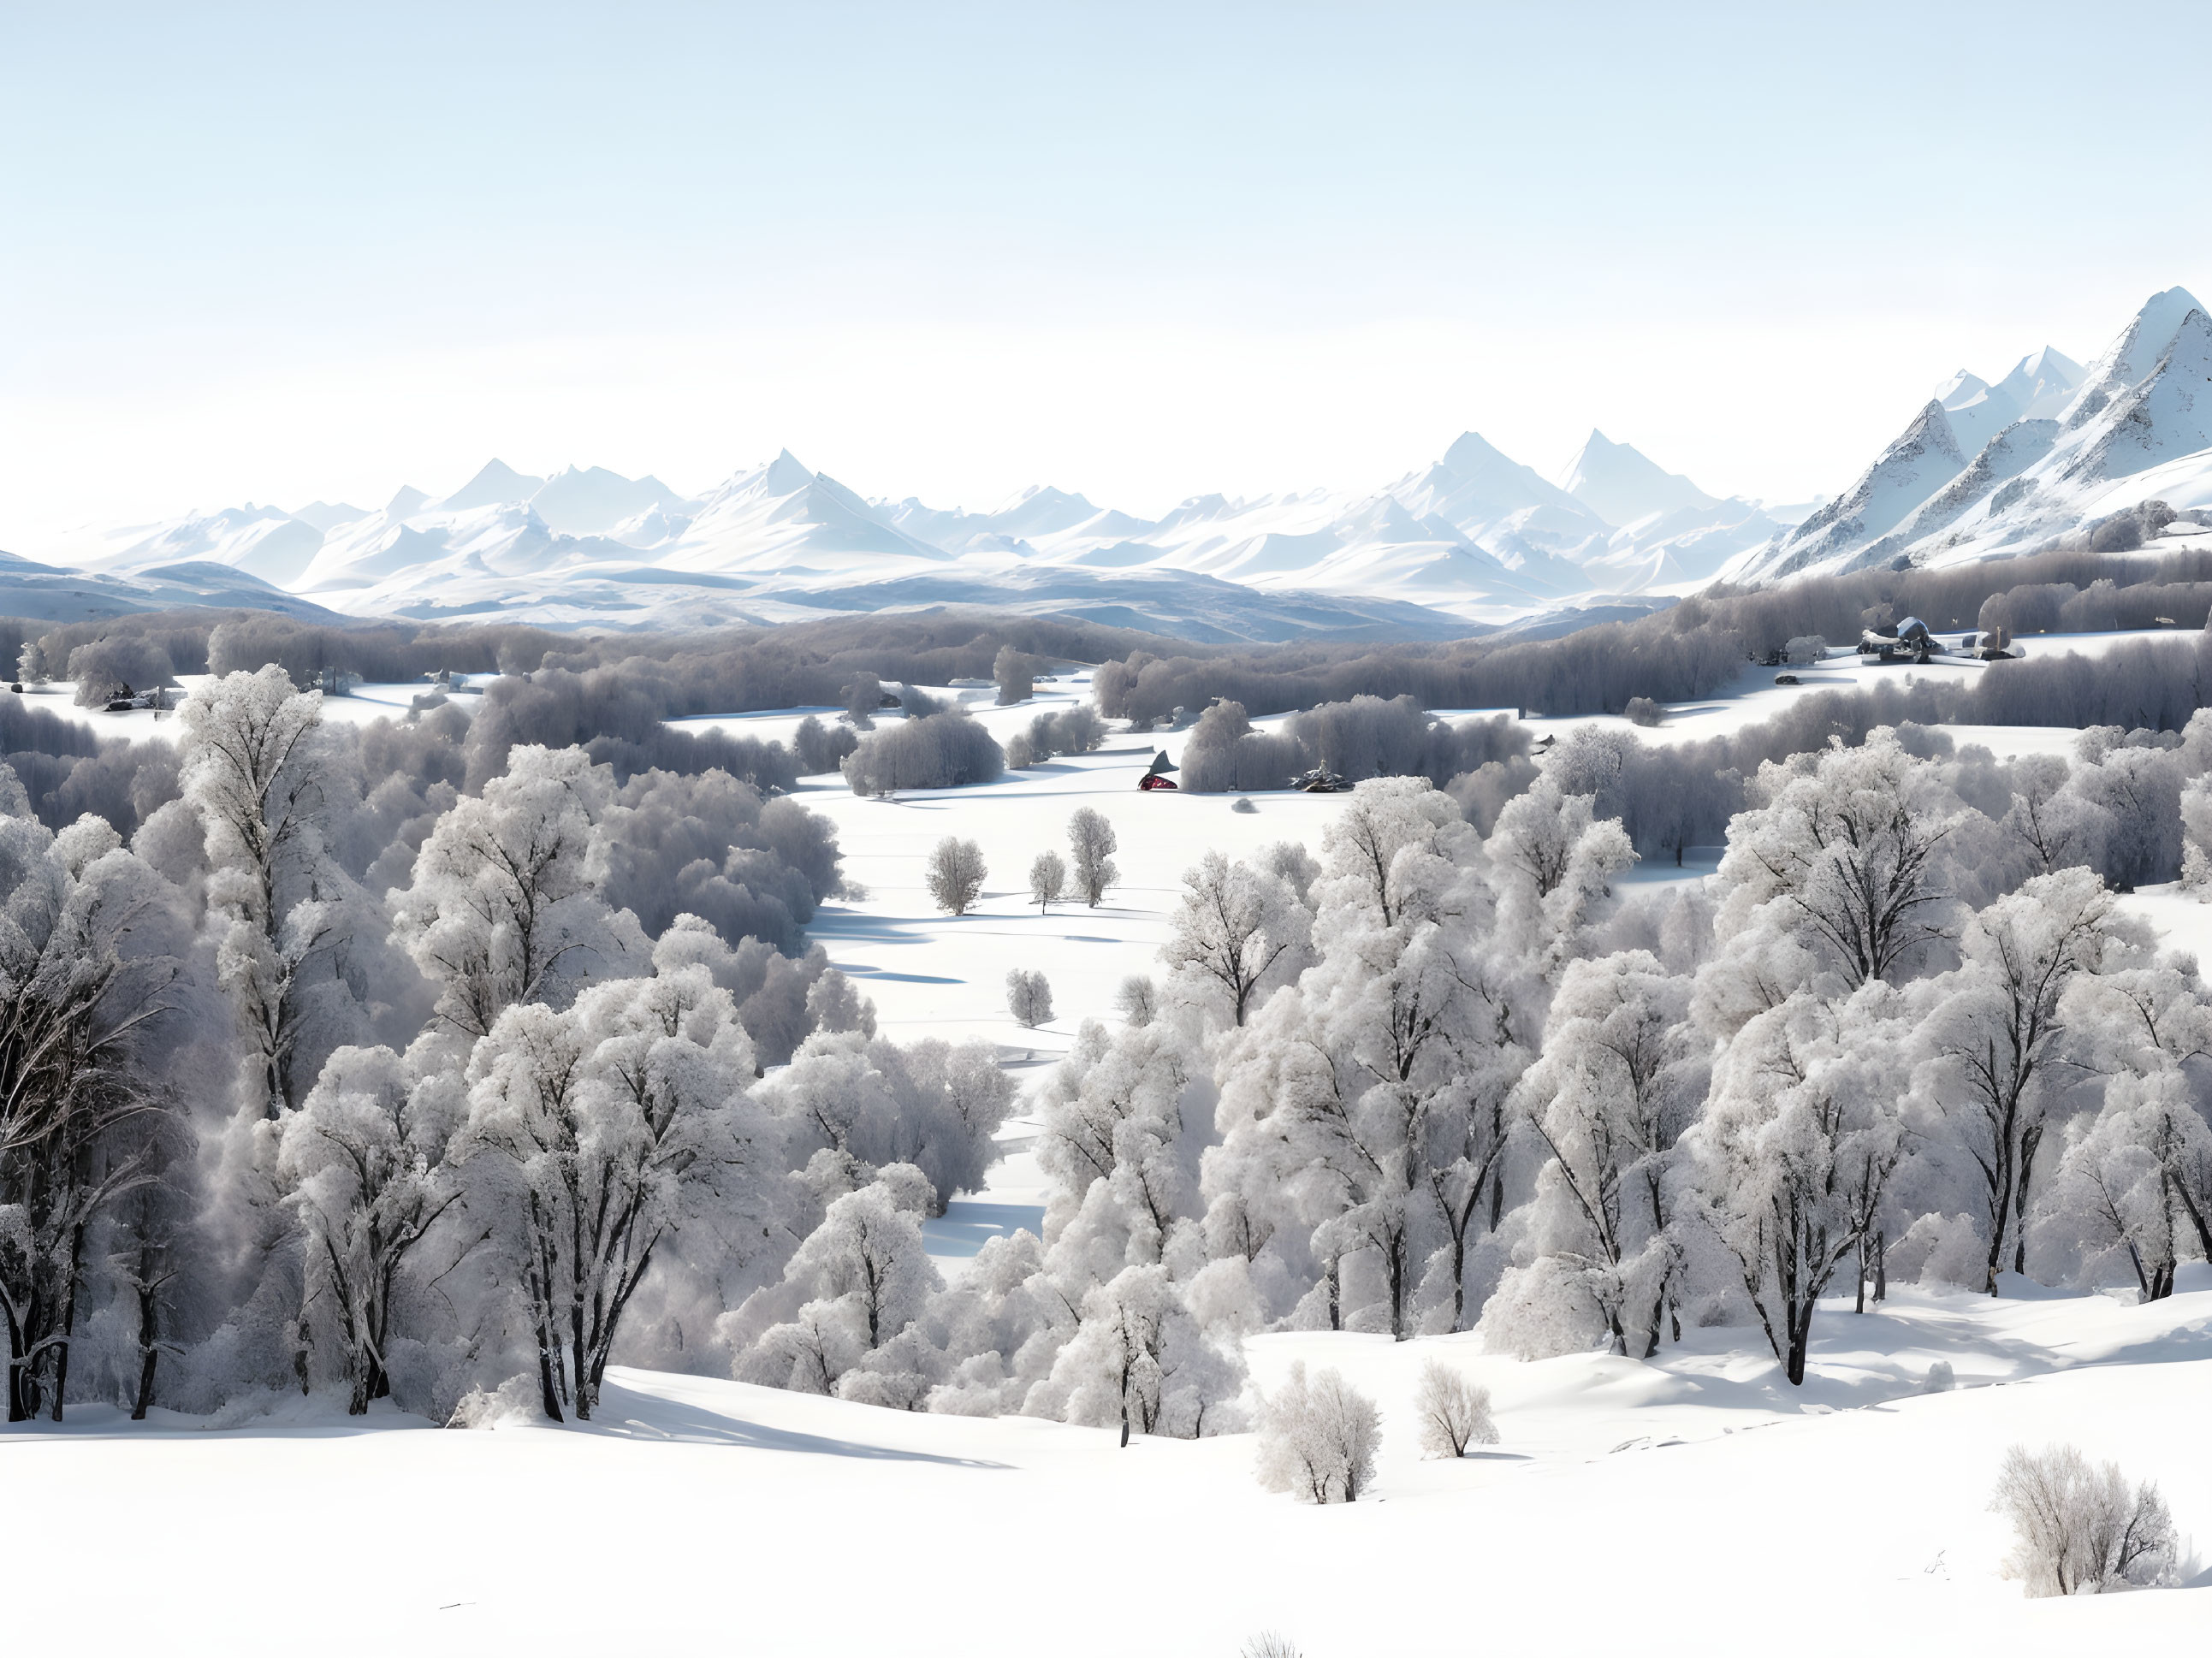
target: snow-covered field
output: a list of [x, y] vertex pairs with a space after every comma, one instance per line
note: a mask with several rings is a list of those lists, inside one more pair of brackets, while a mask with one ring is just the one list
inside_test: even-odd
[[[2098, 1296], [2004, 1298], [1900, 1291], [1876, 1314], [1824, 1306], [1809, 1382], [1791, 1398], [1743, 1332], [1705, 1332], [1652, 1365], [1590, 1354], [1533, 1363], [1485, 1356], [1471, 1336], [1395, 1345], [1381, 1336], [1279, 1335], [1251, 1343], [1255, 1379], [1271, 1382], [1294, 1356], [1340, 1366], [1383, 1407], [1380, 1478], [1356, 1505], [1314, 1508], [1260, 1490], [1249, 1436], [1116, 1445], [1112, 1433], [1033, 1420], [922, 1416], [701, 1378], [621, 1372], [595, 1424], [438, 1433], [408, 1418], [276, 1417], [225, 1431], [173, 1418], [135, 1427], [100, 1409], [0, 1438], [0, 1500], [10, 1522], [11, 1651], [131, 1651], [157, 1626], [162, 1651], [218, 1654], [875, 1654], [1231, 1655], [1263, 1628], [1289, 1635], [1310, 1658], [1465, 1652], [1873, 1655], [2186, 1650], [2212, 1619], [2212, 1588], [2033, 1601], [1999, 1575], [2007, 1529], [1986, 1505], [2005, 1448], [2063, 1439], [2160, 1482], [2184, 1533], [2212, 1530], [2212, 1437], [2197, 1430], [2212, 1376], [2212, 1275], [2197, 1268], [2171, 1301], [2136, 1309]], [[1439, 1353], [1492, 1389], [1502, 1442], [1456, 1464], [1417, 1461], [1409, 1416], [1415, 1370]], [[123, 1514], [139, 1544], [89, 1560], [78, 1542]], [[1936, 1358], [1957, 1371], [1955, 1392], [1920, 1393]]]

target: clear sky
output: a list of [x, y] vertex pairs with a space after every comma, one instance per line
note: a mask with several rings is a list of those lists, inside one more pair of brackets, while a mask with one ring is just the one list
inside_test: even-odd
[[245, 501], [380, 502], [404, 482], [444, 493], [494, 453], [526, 471], [598, 463], [697, 490], [783, 446], [864, 493], [982, 507], [1035, 481], [1151, 513], [1191, 493], [1375, 486], [1427, 462], [1469, 428], [1549, 474], [1594, 424], [1711, 489], [1789, 500], [1838, 489], [1954, 368], [1995, 376], [2045, 342], [2086, 361], [2157, 288], [2212, 288], [2212, 129], [2200, 109], [2209, 12], [2194, 6], [81, 6], [0, 3], [0, 546], [35, 556], [53, 525], [150, 519]]

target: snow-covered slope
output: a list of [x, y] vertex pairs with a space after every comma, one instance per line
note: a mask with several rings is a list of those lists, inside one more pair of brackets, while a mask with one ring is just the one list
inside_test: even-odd
[[2028, 550], [2152, 499], [2186, 505], [2212, 481], [2212, 320], [2195, 297], [2179, 287], [2152, 296], [2106, 352], [2085, 371], [2048, 348], [2025, 359], [1994, 386], [1963, 372], [1947, 385], [1850, 489], [1792, 529], [1741, 555], [1726, 571], [1731, 579], [1761, 582], [1814, 571], [1836, 572], [1898, 561], [1938, 564]]

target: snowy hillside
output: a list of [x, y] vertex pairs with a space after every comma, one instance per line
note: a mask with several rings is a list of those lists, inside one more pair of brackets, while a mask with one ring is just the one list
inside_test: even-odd
[[[2212, 504], [2212, 322], [2194, 296], [2179, 287], [2152, 296], [2106, 352], [2085, 371], [2049, 348], [2028, 356], [1994, 386], [1963, 370], [1943, 386], [1850, 489], [1796, 526], [1742, 554], [1727, 568], [1729, 580], [1761, 582], [1811, 572], [1837, 573], [1899, 561], [1936, 565], [2030, 550], [2067, 535], [2086, 535], [2152, 501], [2179, 512]], [[2136, 545], [2159, 529], [2126, 524], [2107, 539], [2116, 549]]]

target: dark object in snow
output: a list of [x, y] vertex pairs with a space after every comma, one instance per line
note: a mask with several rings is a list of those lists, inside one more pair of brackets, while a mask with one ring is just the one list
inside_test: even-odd
[[1148, 777], [1158, 777], [1176, 771], [1179, 768], [1170, 762], [1164, 750], [1156, 750], [1152, 760], [1145, 774]]
[[1172, 780], [1158, 774], [1148, 773], [1139, 780], [1138, 786], [1140, 791], [1154, 791], [1158, 790], [1175, 791], [1179, 787]]
[[1344, 792], [1347, 786], [1341, 776], [1324, 768], [1316, 767], [1293, 778], [1290, 786], [1301, 792], [1323, 793]]
[[1243, 815], [1250, 815], [1257, 812], [1258, 809], [1255, 804], [1248, 798], [1240, 798], [1233, 803], [1231, 809], [1232, 812]]
[[1790, 673], [1784, 673], [1777, 676], [1774, 683], [1778, 687], [1796, 687], [1802, 683], [1798, 676]]

